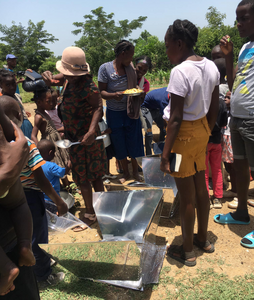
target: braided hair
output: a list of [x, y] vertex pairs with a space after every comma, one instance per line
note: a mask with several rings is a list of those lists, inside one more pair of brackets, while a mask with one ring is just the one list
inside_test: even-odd
[[114, 49], [115, 55], [115, 57], [117, 57], [123, 52], [129, 51], [129, 50], [134, 48], [134, 45], [130, 42], [126, 40], [123, 40], [119, 41], [116, 45]]
[[254, 11], [254, 0], [243, 0], [238, 4], [238, 8], [239, 6], [250, 5], [251, 10]]
[[14, 77], [15, 75], [14, 73], [10, 71], [3, 68], [1, 69], [0, 70], [0, 86], [2, 82], [5, 78], [10, 77]]
[[194, 24], [187, 20], [180, 20], [178, 19], [174, 21], [173, 25], [170, 25], [166, 33], [166, 36], [174, 40], [179, 40], [179, 39], [185, 42], [188, 48], [193, 48], [195, 45], [197, 41], [198, 35], [198, 30], [196, 26]]
[[43, 89], [39, 90], [36, 90], [33, 92], [34, 94], [33, 98], [30, 100], [36, 102], [36, 104], [38, 100], [43, 100], [44, 98], [44, 94], [50, 93], [51, 95], [51, 90], [49, 89]]
[[146, 63], [148, 67], [148, 70], [151, 70], [152, 66], [152, 65], [150, 57], [146, 56], [147, 55], [143, 55], [138, 57], [135, 59], [136, 66], [138, 63]]

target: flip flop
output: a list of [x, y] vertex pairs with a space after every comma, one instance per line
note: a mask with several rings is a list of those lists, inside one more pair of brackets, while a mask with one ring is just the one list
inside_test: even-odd
[[214, 216], [214, 220], [216, 223], [223, 224], [231, 224], [246, 225], [250, 224], [250, 221], [247, 222], [236, 220], [232, 217], [230, 213], [226, 214], [218, 214]]
[[228, 203], [228, 207], [234, 209], [236, 209], [238, 206], [238, 198], [235, 197], [233, 200]]
[[249, 248], [254, 248], [254, 231], [251, 232], [245, 236], [244, 237], [241, 241], [242, 242], [240, 242], [242, 246]]
[[[208, 240], [207, 240], [204, 242], [200, 242], [197, 237], [197, 234], [194, 234], [193, 243], [193, 244], [199, 248], [203, 251], [207, 253], [213, 253], [215, 250], [214, 245]], [[208, 250], [204, 249], [210, 246], [211, 244], [211, 248]]]
[[248, 199], [247, 202], [249, 205], [254, 207], [254, 200], [252, 199]]
[[83, 231], [88, 228], [88, 226], [84, 224], [85, 225], [80, 225], [73, 228], [72, 227], [73, 232], [79, 232]]
[[[82, 221], [88, 225], [89, 226], [90, 226], [96, 222], [97, 220], [97, 218], [95, 214], [93, 214], [85, 213], [83, 218]], [[88, 220], [85, 220], [86, 219]]]

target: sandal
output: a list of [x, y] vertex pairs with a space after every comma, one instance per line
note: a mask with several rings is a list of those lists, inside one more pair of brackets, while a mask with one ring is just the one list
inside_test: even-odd
[[81, 220], [89, 226], [93, 224], [97, 221], [97, 218], [95, 214], [93, 214], [85, 213], [83, 219]]
[[189, 252], [185, 252], [183, 249], [183, 245], [179, 246], [175, 245], [171, 245], [167, 250], [167, 255], [173, 259], [174, 259], [179, 262], [180, 262], [185, 265], [191, 267], [196, 265], [196, 259], [194, 261], [190, 261], [187, 259], [196, 258], [196, 256], [194, 251]]
[[85, 225], [80, 225], [73, 228], [72, 227], [73, 232], [80, 232], [88, 228], [88, 226], [84, 224]]
[[[214, 245], [207, 240], [204, 242], [200, 242], [197, 237], [197, 234], [194, 234], [193, 243], [196, 246], [202, 250], [207, 253], [213, 253], [215, 250]], [[210, 246], [211, 244], [211, 248], [209, 249], [204, 249]]]

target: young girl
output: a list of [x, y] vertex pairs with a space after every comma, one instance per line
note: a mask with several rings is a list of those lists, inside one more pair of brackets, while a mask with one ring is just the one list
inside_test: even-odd
[[141, 56], [137, 58], [136, 57], [135, 63], [136, 61], [136, 67], [137, 81], [137, 85], [143, 90], [145, 94], [149, 91], [150, 87], [150, 84], [148, 80], [144, 77], [147, 72], [147, 71], [151, 69], [151, 59], [147, 56]]
[[[38, 143], [37, 135], [39, 130], [41, 133], [41, 139], [46, 139], [50, 140], [54, 142], [60, 140], [61, 138], [52, 120], [46, 112], [46, 110], [50, 110], [52, 107], [52, 99], [51, 90], [49, 89], [47, 90], [35, 91], [33, 100], [36, 102], [37, 108], [35, 111], [34, 123], [34, 127], [32, 133], [31, 138], [37, 145]], [[56, 147], [55, 157], [53, 161], [58, 165], [62, 167], [66, 167], [69, 159], [69, 157], [66, 149], [63, 149]], [[65, 178], [62, 179], [64, 186], [69, 186], [69, 182], [66, 176]]]
[[[165, 36], [166, 53], [171, 63], [178, 66], [172, 69], [169, 84], [167, 90], [171, 95], [170, 104], [164, 109], [164, 118], [168, 120], [167, 135], [161, 161], [161, 170], [174, 176], [180, 197], [180, 214], [183, 242], [182, 246], [170, 246], [167, 253], [170, 257], [188, 266], [192, 266], [196, 265], [196, 256], [193, 250], [193, 243], [204, 251], [210, 253], [214, 251], [214, 246], [207, 239], [207, 230], [210, 204], [205, 179], [205, 171], [206, 167], [205, 162], [207, 144], [211, 130], [214, 126], [218, 112], [219, 92], [218, 88], [220, 76], [215, 64], [207, 59], [196, 55], [193, 49], [197, 41], [198, 31], [194, 24], [187, 20], [176, 20], [173, 25], [169, 26]], [[177, 153], [182, 154], [182, 161], [178, 172], [171, 173], [169, 158], [171, 151]], [[195, 204], [197, 208], [198, 226], [198, 233], [193, 236], [195, 217]]]

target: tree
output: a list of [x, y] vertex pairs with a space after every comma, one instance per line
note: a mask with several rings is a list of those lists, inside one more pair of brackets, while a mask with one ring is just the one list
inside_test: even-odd
[[27, 28], [20, 23], [16, 26], [15, 22], [12, 22], [13, 25], [9, 27], [0, 24], [0, 31], [3, 35], [0, 39], [2, 41], [8, 45], [9, 49], [8, 53], [11, 53], [18, 57], [18, 70], [26, 70], [28, 67], [37, 71], [46, 59], [50, 57], [53, 53], [45, 46], [49, 43], [53, 43], [58, 40], [54, 36], [43, 29], [45, 21], [41, 21], [35, 24], [29, 19]]
[[97, 9], [91, 10], [92, 14], [86, 15], [84, 16], [85, 22], [76, 22], [72, 24], [78, 28], [71, 32], [75, 35], [82, 33], [82, 37], [77, 41], [76, 40], [75, 45], [81, 48], [85, 51], [88, 63], [90, 64], [91, 69], [94, 74], [97, 74], [100, 65], [107, 61], [114, 59], [114, 53], [113, 49], [119, 40], [128, 38], [132, 32], [134, 30], [142, 27], [143, 22], [145, 21], [147, 17], [143, 17], [141, 16], [137, 19], [130, 21], [126, 19], [118, 21], [118, 27], [113, 19], [114, 13], [107, 14], [103, 11], [103, 7], [98, 7]]
[[211, 56], [211, 51], [213, 47], [219, 44], [221, 38], [225, 35], [229, 35], [234, 45], [234, 59], [236, 63], [238, 55], [241, 48], [243, 44], [247, 42], [247, 39], [240, 38], [239, 33], [235, 23], [233, 27], [229, 26], [225, 26], [223, 22], [227, 15], [219, 12], [216, 8], [211, 6], [206, 14], [206, 18], [208, 22], [208, 26], [199, 29], [199, 34], [198, 39], [195, 50], [198, 55], [208, 57], [210, 60]]

